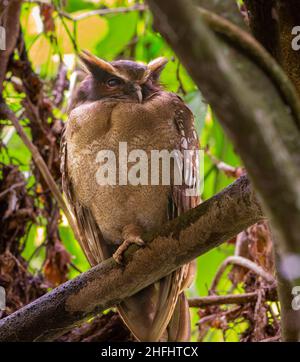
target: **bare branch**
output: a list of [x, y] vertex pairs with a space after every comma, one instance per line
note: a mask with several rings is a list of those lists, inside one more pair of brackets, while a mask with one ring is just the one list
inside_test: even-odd
[[141, 12], [145, 11], [147, 8], [147, 6], [142, 4], [138, 4], [130, 7], [121, 7], [104, 9], [100, 9], [94, 10], [87, 12], [85, 12], [76, 16], [72, 16], [62, 11], [59, 11], [59, 14], [68, 19], [74, 21], [79, 21], [96, 15], [101, 16], [103, 16], [113, 14], [124, 14], [130, 12], [136, 11]]
[[[193, 298], [189, 299], [189, 306], [192, 308], [202, 308], [208, 306], [215, 305], [238, 304], [243, 304], [257, 301], [258, 296], [258, 292], [252, 292], [250, 293], [239, 294], [217, 295], [213, 295], [197, 298]], [[277, 300], [276, 295], [276, 289], [272, 289], [267, 295], [269, 300], [272, 301]]]

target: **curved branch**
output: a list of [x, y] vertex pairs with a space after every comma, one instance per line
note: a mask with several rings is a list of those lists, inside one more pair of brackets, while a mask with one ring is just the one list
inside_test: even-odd
[[265, 73], [270, 77], [278, 89], [286, 103], [291, 107], [298, 129], [300, 129], [300, 101], [295, 87], [289, 80], [289, 78], [275, 60], [261, 44], [254, 39], [250, 34], [224, 18], [205, 9], [197, 6], [197, 10], [207, 25], [215, 31], [218, 34], [225, 38], [229, 43], [249, 56], [256, 64], [260, 66]]
[[124, 266], [117, 265], [113, 259], [108, 259], [87, 272], [55, 289], [32, 303], [0, 321], [0, 341], [18, 341], [51, 340], [65, 332], [81, 321], [119, 303], [124, 299], [132, 295], [200, 255], [217, 246], [263, 218], [261, 210], [247, 178], [244, 176], [217, 195], [165, 225], [160, 231], [145, 234], [142, 239], [146, 241], [146, 247], [142, 248], [132, 246], [125, 255], [126, 262]]
[[240, 256], [231, 256], [227, 258], [224, 261], [220, 266], [213, 280], [210, 291], [215, 291], [215, 290], [220, 279], [225, 270], [226, 270], [227, 266], [231, 264], [240, 266], [248, 269], [252, 271], [263, 278], [264, 279], [270, 284], [276, 285], [276, 281], [275, 278], [261, 267], [255, 263], [248, 259]]

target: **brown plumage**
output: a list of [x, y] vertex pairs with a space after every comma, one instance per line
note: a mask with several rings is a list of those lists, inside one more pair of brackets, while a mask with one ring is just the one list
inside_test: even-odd
[[[62, 160], [63, 190], [77, 221], [81, 236], [81, 245], [91, 265], [95, 265], [104, 259], [113, 255], [120, 262], [124, 249], [131, 243], [142, 244], [141, 233], [153, 229], [157, 229], [168, 220], [199, 204], [199, 197], [186, 195], [186, 191], [194, 187], [197, 180], [197, 156], [193, 157], [192, 162], [182, 171], [187, 179], [193, 181], [185, 185], [150, 185], [98, 185], [96, 176], [99, 166], [97, 155], [100, 150], [111, 150], [119, 157], [119, 142], [127, 142], [128, 154], [133, 150], [144, 150], [149, 157], [152, 150], [198, 150], [198, 139], [194, 127], [194, 120], [191, 112], [177, 95], [163, 91], [159, 83], [159, 76], [166, 63], [165, 58], [159, 58], [146, 65], [128, 61], [117, 61], [108, 63], [86, 52], [80, 56], [88, 74], [79, 87], [71, 102], [69, 116], [62, 142]], [[183, 291], [191, 282], [195, 265], [191, 264], [183, 267], [151, 286], [124, 301], [118, 308], [120, 315], [137, 339], [144, 341], [168, 340], [179, 341], [188, 340], [190, 326], [188, 305]], [[121, 241], [123, 245], [118, 249]]]

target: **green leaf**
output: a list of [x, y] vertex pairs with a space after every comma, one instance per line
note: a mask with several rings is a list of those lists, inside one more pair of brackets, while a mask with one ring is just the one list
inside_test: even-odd
[[64, 11], [70, 13], [75, 12], [81, 10], [92, 10], [97, 8], [95, 3], [91, 1], [83, 0], [69, 0], [67, 1], [66, 2], [66, 6], [64, 7]]
[[97, 44], [96, 49], [97, 55], [109, 61], [113, 60], [117, 55], [121, 53], [131, 40], [135, 34], [138, 18], [138, 12], [132, 12], [125, 14], [111, 15], [106, 17], [108, 27], [108, 31], [106, 36]]
[[203, 101], [201, 94], [199, 91], [193, 91], [195, 92], [188, 93], [184, 98], [186, 102], [192, 111], [195, 117], [195, 125], [198, 135], [200, 135], [202, 131], [205, 124], [205, 118], [207, 113], [208, 105], [204, 102]]
[[230, 244], [225, 244], [221, 246], [212, 250], [201, 256], [197, 260], [197, 270], [195, 282], [194, 286], [196, 295], [204, 296], [207, 295], [209, 289], [218, 267], [226, 257], [233, 254], [234, 250], [234, 246]]
[[[74, 237], [74, 235], [70, 227], [64, 225], [60, 225], [59, 230], [60, 236], [63, 241], [63, 243], [65, 247], [71, 255], [73, 264], [82, 272], [87, 270], [91, 267], [90, 266], [79, 244]], [[79, 274], [78, 273], [75, 269], [71, 268], [70, 271], [69, 277], [72, 278]]]

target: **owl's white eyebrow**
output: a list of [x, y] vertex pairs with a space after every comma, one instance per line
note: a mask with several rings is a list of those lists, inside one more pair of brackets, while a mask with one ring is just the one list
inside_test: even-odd
[[141, 85], [145, 83], [146, 83], [149, 78], [151, 74], [151, 73], [150, 69], [147, 69], [144, 74], [141, 80], [140, 80], [136, 82]]
[[121, 70], [121, 72], [117, 70], [116, 71], [113, 75], [115, 75], [120, 78], [124, 81], [131, 81], [130, 76], [129, 78], [124, 71], [124, 74]]
[[129, 81], [130, 80], [127, 76], [126, 78], [126, 75], [121, 72], [120, 73], [117, 69], [114, 73], [110, 73], [110, 74], [118, 77], [125, 81]]
[[[142, 79], [136, 81], [137, 84], [141, 85], [145, 83], [148, 79], [151, 73], [151, 72], [146, 71], [143, 77], [142, 78]], [[116, 72], [114, 75], [118, 76], [120, 78], [125, 81], [132, 81], [132, 79], [131, 79], [124, 74], [125, 73], [120, 72]]]

